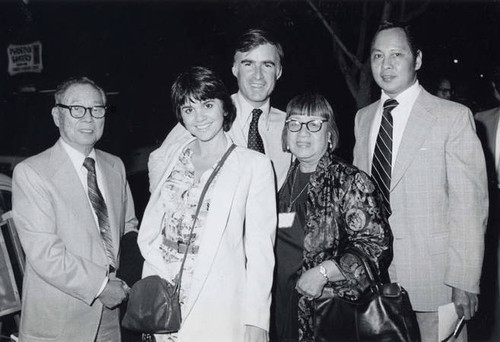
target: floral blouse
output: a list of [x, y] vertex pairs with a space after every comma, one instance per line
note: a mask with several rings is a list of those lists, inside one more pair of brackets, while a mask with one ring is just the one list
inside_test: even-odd
[[[161, 222], [161, 233], [163, 241], [160, 247], [167, 269], [168, 275], [167, 280], [173, 283], [178, 275], [184, 255], [183, 251], [178, 252], [177, 242], [187, 243], [190, 233], [199, 199], [206, 182], [213, 170], [213, 167], [205, 172], [197, 183], [195, 179], [195, 171], [191, 159], [193, 152], [188, 146], [180, 155], [171, 173], [164, 183], [161, 188], [160, 200], [164, 213]], [[214, 178], [207, 191], [198, 215], [193, 231], [193, 235], [190, 249], [196, 252], [199, 248], [199, 243], [203, 234], [203, 229], [210, 205], [212, 189], [217, 177]], [[186, 301], [189, 292], [197, 254], [188, 252], [181, 281], [180, 300], [182, 306]]]

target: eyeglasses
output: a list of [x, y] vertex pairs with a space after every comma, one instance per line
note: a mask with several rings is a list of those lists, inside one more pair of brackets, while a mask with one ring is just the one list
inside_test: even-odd
[[64, 108], [69, 110], [71, 116], [78, 119], [84, 117], [87, 112], [87, 110], [89, 111], [91, 116], [95, 118], [102, 118], [105, 116], [106, 112], [106, 106], [99, 106], [87, 107], [76, 105], [72, 105], [70, 106], [62, 104], [56, 104], [57, 108], [58, 107]]
[[287, 128], [290, 132], [298, 132], [301, 130], [303, 125], [305, 125], [308, 131], [312, 133], [314, 133], [320, 131], [322, 127], [323, 122], [327, 122], [329, 120], [325, 119], [321, 120], [319, 119], [311, 120], [307, 122], [301, 122], [297, 120], [291, 119], [292, 120], [287, 120], [286, 119], [285, 124]]

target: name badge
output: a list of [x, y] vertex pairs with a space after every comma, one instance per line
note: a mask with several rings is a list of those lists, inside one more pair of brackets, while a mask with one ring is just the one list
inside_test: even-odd
[[292, 227], [295, 217], [296, 212], [286, 212], [284, 213], [279, 213], [278, 218], [278, 227], [279, 229], [290, 228]]

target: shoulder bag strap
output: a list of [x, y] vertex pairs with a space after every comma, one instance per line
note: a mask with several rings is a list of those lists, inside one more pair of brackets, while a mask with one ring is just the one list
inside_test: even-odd
[[190, 230], [190, 234], [188, 240], [186, 250], [184, 254], [179, 273], [176, 283], [175, 288], [176, 292], [180, 290], [180, 285], [183, 272], [183, 267], [185, 263], [191, 242], [195, 225], [198, 218], [198, 215], [202, 205], [204, 198], [209, 186], [223, 165], [230, 154], [234, 149], [237, 146], [233, 143], [228, 149], [222, 157], [218, 163], [205, 184], [199, 199], [196, 210], [192, 225]]

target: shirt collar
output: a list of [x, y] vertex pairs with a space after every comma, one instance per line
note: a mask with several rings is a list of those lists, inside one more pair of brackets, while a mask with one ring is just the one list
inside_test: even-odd
[[[405, 105], [414, 102], [418, 96], [422, 88], [419, 83], [416, 79], [415, 83], [395, 97], [398, 103], [398, 105]], [[381, 96], [381, 106], [383, 106], [384, 102], [390, 98], [382, 89]]]
[[[241, 109], [241, 113], [238, 113], [238, 115], [241, 115], [241, 119], [244, 121], [250, 120], [252, 111], [257, 107], [252, 106], [245, 98], [241, 92], [242, 91], [238, 91], [237, 96], [239, 104], [240, 102]], [[270, 109], [270, 99], [268, 98], [264, 104], [258, 108], [262, 110], [262, 115], [265, 119], [267, 121], [269, 115]]]
[[[61, 138], [58, 140], [60, 141], [62, 146], [68, 155], [70, 159], [76, 170], [80, 171], [82, 167], [86, 156], [71, 146], [67, 143]], [[94, 147], [88, 156], [88, 157], [92, 158], [96, 161], [96, 155]]]

